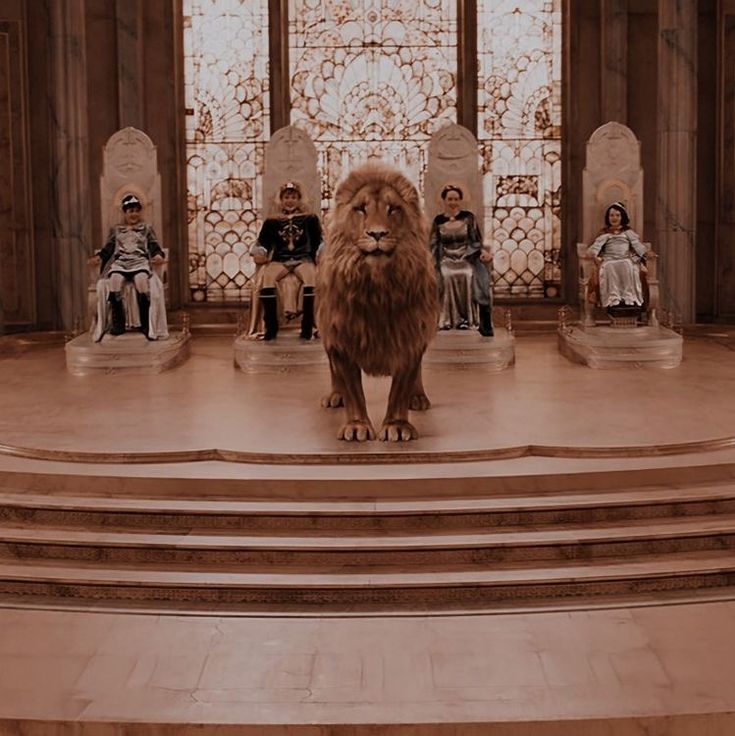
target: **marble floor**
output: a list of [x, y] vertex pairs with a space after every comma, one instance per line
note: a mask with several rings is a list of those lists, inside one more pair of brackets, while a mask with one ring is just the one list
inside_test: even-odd
[[[521, 610], [472, 615], [332, 616], [190, 615], [0, 607], [0, 734], [87, 736], [222, 734], [245, 736], [419, 736], [731, 736], [735, 731], [735, 601], [692, 602], [669, 599], [606, 607], [576, 602], [574, 610]], [[540, 488], [552, 474], [669, 469], [685, 483], [687, 467], [735, 463], [735, 355], [728, 340], [687, 338], [684, 363], [674, 370], [595, 371], [568, 362], [557, 352], [555, 335], [528, 335], [516, 340], [516, 366], [500, 374], [427, 368], [425, 380], [434, 408], [415, 418], [422, 439], [395, 447], [374, 443], [358, 447], [336, 441], [340, 415], [317, 407], [328, 376], [251, 376], [232, 366], [232, 341], [221, 337], [193, 339], [191, 360], [159, 376], [67, 375], [62, 347], [0, 356], [0, 478], [39, 478], [25, 486], [36, 492], [94, 484], [104, 473], [111, 494], [123, 489], [125, 477], [148, 478], [152, 486], [192, 479], [294, 481], [283, 486], [293, 493], [307, 480], [338, 483], [345, 479], [448, 477], [536, 478]], [[459, 453], [536, 446], [568, 449], [557, 455], [489, 454], [471, 462]], [[187, 452], [211, 448], [258, 454], [255, 464], [199, 458]], [[378, 421], [386, 398], [387, 380], [369, 379], [366, 387], [371, 414]], [[402, 453], [406, 462], [379, 464], [385, 452]], [[31, 451], [60, 451], [45, 461]], [[613, 452], [609, 456], [586, 453], [591, 447]], [[155, 455], [185, 451], [176, 458]]]
[[[685, 443], [713, 443], [708, 449], [734, 446], [735, 428], [735, 356], [729, 346], [709, 339], [687, 339], [683, 365], [671, 370], [598, 371], [570, 363], [557, 352], [555, 335], [518, 338], [516, 366], [500, 373], [426, 366], [425, 383], [434, 405], [429, 412], [412, 415], [422, 438], [415, 442], [389, 445], [377, 442], [349, 445], [335, 439], [342, 419], [341, 411], [320, 409], [319, 398], [328, 388], [328, 374], [245, 375], [233, 367], [232, 339], [217, 337], [193, 339], [191, 360], [169, 372], [154, 376], [109, 375], [71, 376], [65, 371], [63, 350], [57, 348], [0, 359], [0, 443], [6, 446], [90, 454], [89, 462], [111, 453], [145, 453], [148, 463], [159, 453], [219, 450], [238, 452], [251, 461], [345, 463], [377, 460], [388, 451], [405, 460], [462, 460], [462, 453], [480, 453], [472, 459], [515, 457], [526, 453], [583, 457], [601, 447], [618, 457], [686, 452]], [[389, 379], [366, 379], [369, 411], [375, 423], [380, 421], [387, 397]]]
[[[735, 732], [735, 602], [712, 602], [688, 605], [484, 616], [365, 618], [324, 618], [193, 617], [69, 612], [0, 610], [0, 733], [132, 733], [182, 734], [182, 724], [229, 724], [238, 728], [216, 734], [416, 734], [599, 735], [724, 736]], [[84, 724], [126, 724], [145, 723], [172, 724], [170, 730], [83, 730]], [[80, 730], [43, 731], [42, 721], [67, 721]], [[397, 730], [347, 730], [348, 724], [393, 724]], [[19, 722], [26, 718], [37, 720], [35, 729]]]

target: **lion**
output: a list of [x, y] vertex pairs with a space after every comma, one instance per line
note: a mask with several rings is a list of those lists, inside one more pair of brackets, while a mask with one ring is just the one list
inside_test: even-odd
[[317, 281], [318, 305], [317, 322], [330, 365], [333, 391], [321, 401], [325, 407], [345, 406], [346, 421], [338, 433], [339, 440], [361, 441], [376, 439], [376, 433], [368, 417], [360, 372], [370, 375], [390, 375], [392, 379], [386, 414], [377, 438], [391, 442], [417, 439], [418, 433], [407, 417], [409, 408], [423, 410], [431, 406], [423, 387], [421, 372], [422, 357], [436, 329], [438, 310], [436, 274], [427, 243], [427, 227], [416, 189], [404, 175], [382, 163], [370, 163], [352, 171], [337, 189], [326, 246], [319, 262]]

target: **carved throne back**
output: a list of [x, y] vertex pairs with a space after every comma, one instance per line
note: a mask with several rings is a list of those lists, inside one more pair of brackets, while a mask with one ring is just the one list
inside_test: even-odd
[[[582, 242], [577, 244], [577, 252], [579, 260], [579, 294], [583, 323], [587, 326], [595, 325], [594, 312], [595, 305], [591, 300], [591, 291], [596, 279], [596, 266], [588, 249], [599, 233], [603, 223], [606, 209], [611, 203], [618, 201], [624, 204], [630, 218], [630, 226], [643, 237], [643, 171], [640, 160], [640, 143], [631, 129], [612, 120], [596, 129], [588, 140], [586, 148], [586, 164], [583, 173], [582, 198]], [[651, 249], [650, 243], [644, 243], [648, 251], [646, 259], [647, 273], [643, 274], [644, 288], [648, 295], [644, 308], [648, 313], [648, 324], [658, 325], [656, 310], [658, 303], [657, 256]]]

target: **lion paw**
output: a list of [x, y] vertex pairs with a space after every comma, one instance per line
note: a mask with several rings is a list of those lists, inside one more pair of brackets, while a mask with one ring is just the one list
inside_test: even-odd
[[352, 421], [346, 423], [340, 430], [338, 434], [338, 439], [348, 441], [353, 441], [362, 442], [375, 439], [375, 431], [369, 421]]
[[382, 441], [394, 442], [407, 441], [418, 438], [418, 433], [413, 425], [407, 421], [401, 420], [395, 420], [384, 423], [380, 431], [378, 438]]
[[344, 402], [342, 394], [333, 390], [332, 392], [321, 398], [321, 406], [324, 408], [336, 408], [344, 406]]
[[409, 409], [416, 411], [426, 411], [431, 407], [431, 403], [426, 393], [418, 393], [411, 396], [410, 400]]

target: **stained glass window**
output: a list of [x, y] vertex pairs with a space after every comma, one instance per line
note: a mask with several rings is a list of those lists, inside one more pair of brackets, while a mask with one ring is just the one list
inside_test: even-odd
[[559, 296], [561, 283], [560, 255], [561, 127], [561, 0], [478, 0], [478, 54], [479, 60], [478, 137], [483, 165], [485, 211], [485, 240], [492, 245], [494, 256], [494, 292], [496, 296], [534, 298]]
[[248, 251], [257, 235], [265, 141], [269, 138], [268, 0], [183, 0], [185, 72], [189, 250], [189, 286], [192, 300], [218, 302], [242, 300], [249, 295], [249, 283], [255, 268]]
[[291, 122], [305, 130], [315, 142], [320, 155], [323, 207], [327, 207], [338, 181], [354, 165], [373, 155], [391, 161], [404, 170], [418, 186], [422, 187], [429, 138], [436, 129], [456, 119], [457, 0], [289, 0], [289, 49], [291, 84]]
[[[423, 191], [429, 137], [439, 128], [456, 119], [458, 34], [456, 0], [289, 0], [287, 29], [290, 79], [290, 121], [307, 132], [317, 146], [322, 184], [322, 208], [327, 209], [338, 181], [352, 166], [375, 155], [402, 167]], [[478, 0], [478, 56], [477, 119], [484, 188], [484, 235], [494, 254], [494, 291], [498, 297], [539, 298], [560, 295], [561, 87], [561, 0]], [[188, 179], [189, 277], [192, 300], [221, 302], [247, 299], [254, 268], [248, 249], [257, 236], [262, 200], [262, 175], [270, 116], [268, 25], [268, 0], [183, 0], [184, 20]]]

